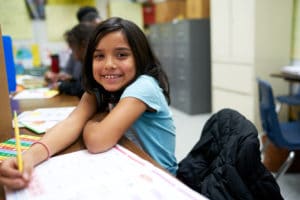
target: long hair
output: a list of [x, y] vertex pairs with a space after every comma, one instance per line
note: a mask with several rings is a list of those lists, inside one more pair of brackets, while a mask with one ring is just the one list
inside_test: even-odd
[[139, 76], [145, 74], [153, 77], [157, 80], [159, 85], [162, 89], [165, 97], [169, 105], [170, 104], [169, 85], [168, 77], [162, 68], [160, 63], [154, 54], [145, 35], [142, 31], [137, 25], [130, 21], [118, 17], [114, 17], [106, 20], [102, 22], [98, 25], [93, 33], [90, 38], [87, 49], [86, 54], [83, 71], [83, 82], [85, 89], [88, 93], [92, 93], [97, 88], [100, 92], [107, 93], [101, 85], [97, 83], [93, 76], [93, 55], [96, 47], [102, 38], [108, 34], [117, 31], [121, 31], [127, 40], [130, 47], [133, 53], [136, 69], [136, 75], [133, 81]]

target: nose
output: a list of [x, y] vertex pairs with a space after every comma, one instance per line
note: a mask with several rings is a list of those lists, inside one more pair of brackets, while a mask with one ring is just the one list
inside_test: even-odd
[[108, 69], [106, 70], [111, 69], [115, 69], [116, 67], [116, 66], [112, 57], [110, 56], [109, 55], [106, 59], [105, 64], [105, 69]]

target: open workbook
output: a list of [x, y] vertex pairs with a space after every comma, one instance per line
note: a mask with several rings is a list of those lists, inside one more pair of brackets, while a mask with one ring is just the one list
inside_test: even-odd
[[38, 134], [42, 134], [43, 133], [48, 129], [52, 127], [67, 117], [75, 108], [76, 107], [52, 107], [50, 108], [43, 108], [37, 109], [30, 111], [25, 111], [20, 114], [19, 113], [18, 119], [20, 126], [23, 126], [33, 131]]
[[14, 200], [18, 199], [27, 200], [51, 200], [55, 199], [66, 200], [93, 200], [97, 199], [148, 200], [185, 200], [189, 199], [202, 200], [206, 198], [191, 189], [166, 172], [160, 169], [121, 146], [117, 145], [107, 152], [96, 154], [91, 154], [84, 150], [79, 151], [54, 157], [36, 167], [33, 173], [32, 180], [27, 188], [18, 191], [14, 191], [5, 189], [7, 200]]

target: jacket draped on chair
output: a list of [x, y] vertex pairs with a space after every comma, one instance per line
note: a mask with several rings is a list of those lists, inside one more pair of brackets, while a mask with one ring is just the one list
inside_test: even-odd
[[206, 123], [203, 129], [202, 134], [200, 139], [190, 152], [179, 164], [179, 168], [177, 174], [177, 178], [195, 190], [209, 198], [217, 200], [228, 199], [253, 199], [257, 200], [264, 199], [283, 199], [280, 193], [280, 189], [272, 174], [265, 168], [261, 161], [258, 136], [257, 130], [253, 124], [238, 112], [230, 109], [223, 109], [211, 117]]

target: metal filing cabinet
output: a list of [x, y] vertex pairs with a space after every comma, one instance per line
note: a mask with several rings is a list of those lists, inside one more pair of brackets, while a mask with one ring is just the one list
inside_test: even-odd
[[184, 20], [173, 23], [168, 23], [151, 25], [149, 30], [149, 40], [153, 49], [161, 62], [169, 78], [171, 91], [171, 106], [188, 114], [194, 114], [207, 113], [211, 112], [211, 83], [210, 50], [210, 38], [209, 19], [196, 19], [192, 20]]

